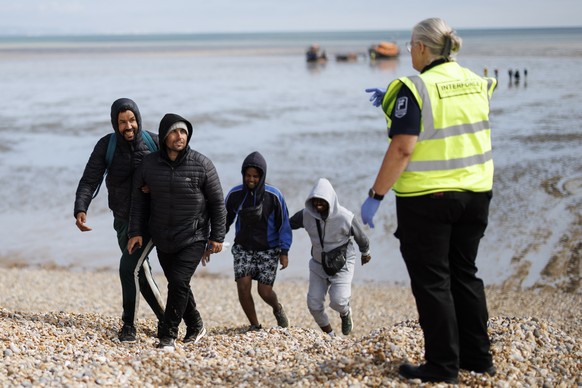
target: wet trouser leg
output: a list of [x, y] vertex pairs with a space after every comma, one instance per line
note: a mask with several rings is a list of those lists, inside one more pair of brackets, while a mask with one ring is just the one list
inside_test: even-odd
[[330, 325], [329, 318], [325, 310], [325, 298], [330, 285], [328, 278], [330, 277], [323, 271], [322, 265], [314, 259], [312, 257], [309, 262], [309, 284], [307, 296], [307, 303], [308, 309], [319, 327], [325, 327]]
[[425, 358], [432, 374], [444, 376], [457, 376], [460, 358], [470, 354], [489, 355], [489, 340], [486, 327], [488, 317], [482, 281], [477, 278], [475, 262], [479, 243], [487, 225], [490, 193], [445, 193], [441, 195], [430, 195], [418, 197], [397, 197], [398, 228], [395, 235], [401, 242], [400, 248], [409, 273], [425, 341]]
[[127, 244], [128, 240], [127, 233], [127, 223], [118, 219], [114, 219], [114, 227], [117, 233], [118, 243], [122, 253], [120, 260], [119, 273], [122, 289], [122, 300], [123, 306], [122, 321], [128, 325], [134, 325], [138, 310], [139, 304], [139, 297], [140, 292], [159, 320], [163, 318], [164, 310], [164, 306], [161, 294], [152, 274], [148, 256], [152, 249], [153, 245], [149, 236], [144, 236], [142, 247], [130, 254], [127, 249]]
[[330, 286], [329, 290], [330, 302], [330, 307], [342, 316], [346, 315], [350, 311], [351, 290], [351, 286], [355, 270], [355, 256], [348, 256], [346, 264], [339, 272], [330, 278]]
[[307, 305], [310, 312], [317, 324], [321, 327], [325, 327], [331, 324], [325, 309], [325, 298], [327, 293], [329, 293], [330, 301], [330, 308], [336, 311], [341, 315], [345, 315], [350, 309], [351, 287], [355, 269], [355, 257], [350, 255], [343, 269], [333, 276], [326, 275], [321, 264], [312, 257], [309, 262], [309, 284], [307, 298]]
[[187, 247], [178, 252], [170, 253], [158, 251], [158, 257], [162, 268], [168, 282], [168, 295], [161, 336], [169, 336], [176, 339], [178, 332], [178, 327], [183, 317], [187, 327], [195, 327], [201, 319], [196, 307], [196, 303], [190, 286], [190, 282], [196, 269], [200, 262], [205, 248], [205, 242], [199, 242]]

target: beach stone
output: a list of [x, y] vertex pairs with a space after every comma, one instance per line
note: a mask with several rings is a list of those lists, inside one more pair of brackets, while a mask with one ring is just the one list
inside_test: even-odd
[[[404, 361], [423, 363], [424, 341], [409, 288], [378, 284], [355, 284], [353, 288], [352, 309], [359, 312], [352, 335], [331, 337], [321, 331], [310, 315], [305, 304], [306, 284], [299, 282], [276, 282], [276, 289], [293, 324], [288, 328], [278, 328], [270, 308], [257, 298], [256, 309], [265, 330], [247, 333], [248, 324], [236, 297], [236, 289], [231, 279], [199, 278], [192, 284], [208, 333], [199, 344], [185, 346], [178, 339], [176, 352], [162, 352], [155, 348], [157, 319], [143, 302], [137, 321], [138, 343], [130, 345], [120, 344], [115, 335], [119, 326], [120, 293], [117, 274], [111, 273], [72, 274], [66, 271], [46, 271], [25, 269], [11, 270], [0, 269], [0, 290], [10, 296], [12, 278], [31, 285], [22, 299], [3, 305], [0, 311], [0, 333], [4, 333], [3, 363], [0, 367], [0, 386], [63, 386], [112, 385], [153, 387], [158, 386], [303, 386], [371, 387], [384, 386], [406, 387], [410, 382], [398, 377], [398, 365]], [[560, 291], [508, 291], [488, 287], [487, 293], [492, 305], [488, 327], [492, 341], [492, 354], [498, 373], [493, 377], [463, 371], [459, 373], [460, 386], [487, 386], [502, 387], [525, 386], [580, 386], [582, 364], [580, 294], [571, 294]], [[78, 282], [80, 295], [47, 294], [47, 288], [35, 289], [37, 278], [59, 283], [69, 282], [75, 290]], [[331, 323], [336, 331], [342, 326], [336, 313], [330, 312]], [[157, 282], [163, 290], [164, 279], [158, 277]], [[178, 338], [183, 338], [185, 330], [182, 324]], [[100, 285], [93, 291], [92, 284]], [[73, 304], [78, 299], [84, 303]]]

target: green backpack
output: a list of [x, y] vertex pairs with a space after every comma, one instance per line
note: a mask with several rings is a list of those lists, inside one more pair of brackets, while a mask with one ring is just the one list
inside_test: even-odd
[[[97, 187], [93, 195], [93, 199], [97, 196], [103, 181], [106, 176], [111, 165], [116, 147], [116, 137], [115, 133], [111, 133], [110, 136], [105, 158], [106, 160], [106, 169], [103, 178]], [[147, 146], [151, 152], [157, 151], [158, 147], [151, 136], [147, 131], [142, 131], [142, 136]]]

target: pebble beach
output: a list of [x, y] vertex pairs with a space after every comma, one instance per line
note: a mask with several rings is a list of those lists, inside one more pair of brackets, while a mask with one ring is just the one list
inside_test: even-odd
[[[416, 363], [423, 362], [423, 340], [410, 287], [372, 282], [353, 285], [352, 301], [355, 330], [348, 336], [338, 335], [333, 338], [321, 333], [306, 308], [307, 281], [278, 281], [274, 287], [286, 310], [290, 323], [290, 328], [277, 327], [273, 313], [252, 289], [263, 331], [247, 332], [248, 324], [237, 299], [235, 282], [230, 278], [212, 275], [201, 268], [192, 281], [194, 293], [208, 332], [199, 343], [186, 345], [177, 340], [177, 350], [170, 352], [156, 349], [156, 318], [142, 298], [137, 326], [138, 343], [122, 345], [116, 338], [120, 325], [121, 289], [117, 273], [112, 271], [81, 272], [64, 269], [5, 266], [0, 269], [0, 358], [0, 386], [47, 386], [137, 386], [144, 387], [167, 386], [317, 387], [445, 386], [441, 384], [421, 384], [419, 380], [404, 380], [398, 376], [398, 366], [405, 361]], [[460, 371], [459, 386], [509, 387], [582, 387], [582, 313], [580, 292], [566, 292], [550, 287], [518, 291], [487, 287], [493, 357], [498, 373], [493, 377]], [[330, 315], [336, 333], [341, 333], [341, 319], [331, 310]], [[165, 297], [166, 282], [162, 275], [155, 276]], [[182, 324], [180, 336], [186, 331]]]
[[[295, 233], [290, 266], [274, 285], [289, 318], [290, 328], [277, 328], [275, 317], [252, 289], [263, 331], [247, 332], [248, 322], [238, 302], [230, 253], [215, 257], [209, 267], [198, 270], [191, 284], [208, 332], [197, 345], [184, 345], [180, 340], [174, 353], [156, 350], [156, 318], [142, 298], [137, 324], [138, 343], [122, 345], [117, 339], [121, 313], [121, 288], [117, 272], [119, 253], [104, 190], [92, 203], [89, 221], [95, 232], [81, 234], [74, 225], [71, 208], [77, 184], [95, 141], [110, 130], [109, 106], [115, 98], [130, 97], [139, 104], [146, 129], [156, 132], [161, 116], [172, 110], [195, 122], [194, 147], [214, 160], [225, 190], [240, 182], [240, 164], [246, 154], [259, 149], [269, 162], [269, 181], [283, 190], [291, 212], [303, 207], [305, 196], [317, 177], [330, 178], [346, 206], [357, 213], [386, 150], [386, 123], [381, 111], [371, 105], [364, 88], [385, 86], [394, 78], [413, 73], [409, 54], [394, 61], [367, 61], [305, 65], [303, 48], [317, 40], [331, 57], [338, 50], [366, 49], [371, 42], [393, 38], [386, 31], [343, 32], [319, 34], [256, 34], [251, 42], [239, 34], [190, 36], [143, 35], [58, 38], [5, 38], [0, 47], [2, 81], [0, 133], [0, 237], [0, 387], [380, 387], [445, 386], [404, 380], [397, 375], [402, 362], [423, 363], [423, 340], [410, 287], [402, 283], [407, 275], [393, 234], [396, 224], [392, 195], [378, 214], [377, 229], [369, 230], [374, 260], [356, 274], [352, 300], [355, 327], [350, 336], [327, 337], [317, 326], [306, 308], [306, 270], [310, 244], [305, 233]], [[509, 387], [582, 387], [582, 158], [582, 133], [580, 123], [582, 28], [552, 29], [467, 30], [458, 62], [476, 72], [501, 70], [491, 109], [496, 172], [490, 223], [478, 255], [479, 273], [487, 285], [493, 358], [498, 372], [492, 377], [461, 371], [458, 386]], [[507, 76], [507, 69], [530, 69], [519, 84]], [[402, 45], [411, 38], [409, 29], [394, 36]], [[330, 310], [333, 328], [340, 333], [340, 318]], [[162, 274], [155, 275], [165, 297], [166, 282]]]

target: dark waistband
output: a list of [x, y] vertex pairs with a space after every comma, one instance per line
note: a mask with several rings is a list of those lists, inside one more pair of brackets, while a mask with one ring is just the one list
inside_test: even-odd
[[484, 192], [462, 191], [445, 191], [433, 193], [422, 196], [422, 197], [429, 198], [437, 199], [444, 198], [455, 199], [471, 197], [476, 196], [492, 196], [492, 190]]

